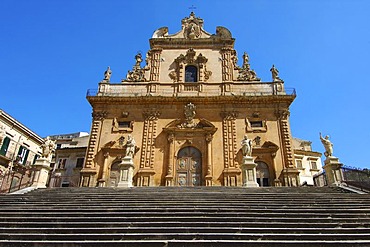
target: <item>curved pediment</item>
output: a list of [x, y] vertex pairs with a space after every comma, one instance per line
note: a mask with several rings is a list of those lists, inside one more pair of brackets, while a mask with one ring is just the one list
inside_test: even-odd
[[166, 125], [163, 129], [168, 132], [169, 131], [173, 132], [174, 131], [189, 131], [187, 130], [197, 131], [201, 130], [214, 133], [217, 129], [214, 124], [212, 124], [209, 120], [203, 119], [199, 119], [198, 121], [194, 120], [190, 126], [185, 120], [183, 121], [179, 119], [175, 119]]

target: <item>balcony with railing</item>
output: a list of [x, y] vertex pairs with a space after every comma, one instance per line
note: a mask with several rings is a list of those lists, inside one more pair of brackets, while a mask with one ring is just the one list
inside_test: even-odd
[[98, 89], [89, 89], [87, 93], [87, 97], [136, 97], [140, 96], [145, 97], [145, 96], [178, 97], [187, 97], [196, 96], [201, 97], [224, 96], [260, 96], [279, 95], [296, 96], [295, 88], [285, 88], [282, 82], [271, 82], [267, 83], [257, 82], [241, 82], [219, 83], [209, 83], [211, 82], [203, 83], [200, 82], [196, 83], [154, 83], [156, 82], [142, 83], [138, 82], [136, 83], [128, 83], [116, 84], [100, 83]]

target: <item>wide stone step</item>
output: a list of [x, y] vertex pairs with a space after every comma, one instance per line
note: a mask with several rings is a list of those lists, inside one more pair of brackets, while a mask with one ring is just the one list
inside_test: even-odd
[[361, 227], [349, 228], [324, 228], [320, 227], [316, 228], [300, 227], [295, 227], [291, 228], [287, 227], [257, 227], [259, 226], [251, 227], [235, 227], [227, 225], [223, 226], [202, 227], [195, 225], [184, 226], [176, 224], [178, 225], [169, 227], [167, 226], [139, 226], [117, 227], [109, 227], [103, 228], [99, 227], [61, 228], [56, 226], [52, 227], [25, 227], [21, 228], [17, 227], [11, 228], [0, 228], [0, 232], [12, 234], [16, 233], [17, 234], [23, 233], [28, 234], [37, 234], [41, 232], [44, 234], [91, 234], [136, 233], [181, 233], [249, 233], [278, 234], [282, 233], [287, 234], [358, 234], [370, 234], [370, 229]]
[[329, 240], [325, 241], [319, 240], [283, 240], [285, 241], [277, 240], [180, 240], [172, 239], [170, 240], [117, 240], [103, 241], [99, 240], [87, 241], [86, 240], [80, 241], [69, 241], [65, 240], [61, 241], [25, 240], [0, 240], [0, 245], [8, 247], [42, 247], [46, 246], [61, 247], [99, 247], [103, 246], [116, 247], [184, 247], [228, 247], [232, 246], [251, 247], [308, 247], [359, 247], [370, 246], [370, 240], [344, 240], [340, 241], [336, 240]]
[[95, 221], [71, 221], [67, 222], [53, 221], [36, 221], [32, 222], [28, 221], [17, 221], [17, 220], [0, 223], [0, 227], [6, 228], [7, 227], [12, 227], [16, 228], [27, 227], [41, 228], [45, 227], [76, 228], [84, 227], [88, 228], [101, 227], [129, 227], [154, 226], [158, 227], [187, 226], [219, 226], [242, 227], [257, 227], [261, 228], [270, 227], [281, 227], [292, 228], [296, 227], [317, 228], [346, 228], [348, 227], [369, 228], [370, 226], [369, 220], [335, 220], [319, 222], [321, 221], [289, 221], [283, 219], [278, 221], [253, 219], [246, 221], [243, 219], [232, 221], [212, 219], [207, 218], [203, 219], [195, 218], [165, 219], [164, 218], [146, 219], [127, 219], [123, 221], [107, 221], [103, 222]]
[[24, 239], [31, 240], [103, 240], [136, 240], [147, 239], [168, 240], [172, 239], [185, 240], [217, 240], [215, 239], [224, 240], [323, 240], [321, 241], [330, 240], [370, 240], [370, 234], [366, 233], [355, 234], [353, 233], [344, 234], [340, 233], [329, 234], [323, 233], [319, 234], [303, 233], [257, 233], [242, 232], [228, 233], [193, 233], [183, 232], [179, 233], [165, 232], [155, 232], [151, 233], [113, 233], [95, 234], [87, 233], [82, 235], [80, 234], [66, 234], [24, 233], [0, 233], [0, 240], [20, 240]]

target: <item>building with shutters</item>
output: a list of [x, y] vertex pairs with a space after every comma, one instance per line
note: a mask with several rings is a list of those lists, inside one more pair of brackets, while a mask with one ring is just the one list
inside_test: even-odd
[[14, 118], [3, 110], [0, 110], [0, 166], [2, 171], [16, 165], [27, 166], [32, 165], [35, 161], [41, 154], [41, 150], [40, 146], [43, 144], [44, 140], [39, 136]]
[[126, 152], [127, 140], [132, 137], [136, 144], [133, 157], [134, 169], [133, 186], [242, 186], [241, 166], [242, 158], [241, 142], [245, 135], [252, 140], [252, 155], [257, 166], [256, 179], [260, 186], [299, 186], [299, 171], [296, 166], [289, 120], [289, 108], [296, 96], [295, 89], [286, 88], [275, 67], [265, 68], [271, 71], [271, 78], [265, 81], [261, 80], [253, 69], [252, 61], [259, 58], [250, 58], [246, 52], [242, 51], [242, 61], [238, 63], [238, 54], [234, 47], [235, 39], [227, 28], [218, 26], [212, 34], [204, 30], [204, 21], [193, 13], [181, 20], [181, 29], [172, 35], [166, 26], [155, 31], [149, 41], [150, 49], [145, 55], [138, 53], [135, 57], [135, 64], [122, 81], [114, 82], [110, 80], [112, 71], [108, 68], [97, 90], [88, 90], [87, 99], [92, 107], [92, 126], [84, 166], [81, 172], [80, 186], [117, 186], [120, 174], [119, 166]]

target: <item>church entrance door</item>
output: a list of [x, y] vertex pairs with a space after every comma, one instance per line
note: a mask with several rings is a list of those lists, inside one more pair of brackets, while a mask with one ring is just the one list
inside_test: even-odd
[[178, 186], [201, 186], [201, 173], [202, 169], [201, 160], [201, 152], [197, 149], [193, 147], [189, 146], [181, 149], [178, 153], [177, 157], [176, 168], [176, 182]]

